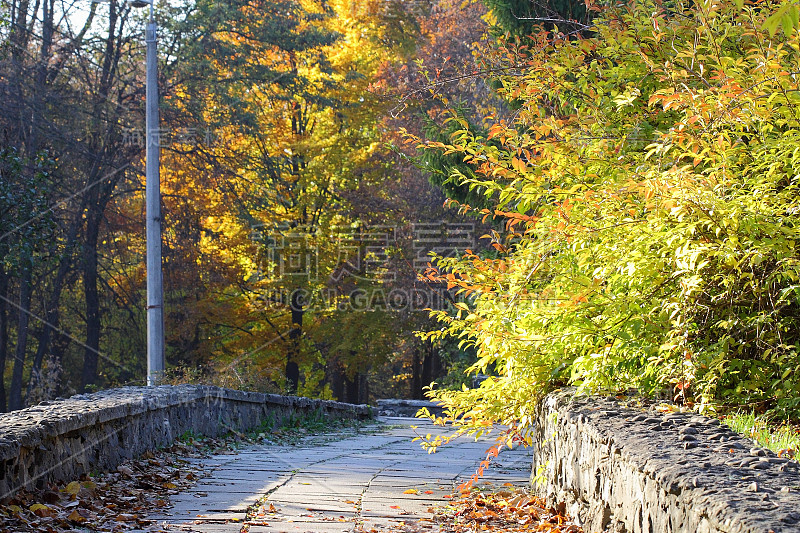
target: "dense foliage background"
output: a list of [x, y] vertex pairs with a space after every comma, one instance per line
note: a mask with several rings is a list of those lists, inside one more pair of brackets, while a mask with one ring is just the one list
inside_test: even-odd
[[[432, 66], [443, 79], [473, 72], [486, 25], [483, 4], [450, 0], [400, 1], [239, 0], [158, 3], [164, 250], [168, 381], [208, 381], [234, 387], [331, 397], [360, 402], [380, 396], [422, 396], [422, 386], [443, 375], [453, 363], [464, 368], [471, 355], [448, 344], [423, 341], [412, 333], [432, 326], [425, 299], [449, 305], [440, 287], [417, 280], [418, 267], [429, 262], [428, 250], [453, 248], [447, 225], [473, 223], [442, 205], [445, 197], [403, 154], [390, 148], [401, 125], [420, 132], [426, 116], [436, 116], [438, 103], [415, 91], [424, 81], [417, 60]], [[0, 410], [20, 408], [54, 396], [122, 384], [145, 383], [144, 166], [144, 19], [147, 10], [138, 11], [122, 0], [103, 3], [47, 0], [0, 2], [0, 366]], [[441, 92], [483, 108], [489, 88], [471, 80], [442, 87]], [[410, 306], [403, 296], [423, 299]]]
[[[734, 0], [601, 2], [505, 0], [240, 0], [224, 3], [201, 1], [158, 5], [163, 129], [162, 168], [169, 381], [195, 381], [364, 402], [382, 396], [422, 396], [424, 386], [438, 380], [430, 395], [451, 407], [449, 418], [465, 431], [479, 431], [492, 421], [526, 427], [536, 398], [563, 384], [612, 393], [632, 388], [711, 411], [732, 405], [795, 420], [800, 412], [798, 212], [800, 8], [791, 3]], [[7, 2], [0, 0], [0, 366], [0, 409], [14, 409], [73, 391], [144, 381], [143, 103], [143, 17], [125, 3]]]
[[572, 384], [582, 389], [615, 393], [629, 388], [698, 406], [704, 412], [732, 405], [795, 420], [800, 412], [798, 213], [799, 49], [797, 6], [719, 1], [661, 3], [645, 1], [607, 7], [587, 5], [593, 16], [569, 35], [554, 25], [524, 39], [502, 39], [492, 57], [503, 96], [516, 103], [516, 113], [502, 121], [489, 117], [476, 129], [455, 109], [447, 120], [458, 125], [444, 143], [409, 136], [422, 147], [468, 164], [470, 172], [453, 171], [459, 182], [490, 201], [491, 207], [461, 207], [504, 223], [506, 231], [489, 234], [498, 254], [470, 253], [459, 259], [442, 259], [428, 276], [460, 288], [463, 299], [456, 313], [437, 312], [444, 329], [429, 334], [434, 340], [450, 334], [477, 348], [479, 360], [472, 370], [495, 374], [476, 389], [432, 393], [449, 405], [463, 430], [477, 430], [493, 419], [526, 426], [537, 398], [554, 387]]

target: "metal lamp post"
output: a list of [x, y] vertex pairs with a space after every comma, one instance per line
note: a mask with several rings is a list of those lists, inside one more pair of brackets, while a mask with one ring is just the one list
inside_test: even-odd
[[137, 8], [150, 7], [149, 19], [146, 30], [146, 191], [146, 264], [147, 286], [147, 356], [148, 360], [147, 385], [152, 386], [158, 385], [163, 375], [165, 367], [165, 347], [163, 305], [163, 287], [161, 243], [160, 182], [160, 143], [156, 45], [157, 39], [157, 28], [154, 16], [154, 0], [131, 0], [130, 5]]

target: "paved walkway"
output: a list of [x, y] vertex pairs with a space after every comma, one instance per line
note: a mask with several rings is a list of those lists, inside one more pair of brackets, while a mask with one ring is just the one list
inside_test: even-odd
[[[410, 439], [415, 435], [410, 425], [418, 425], [421, 433], [444, 434], [444, 429], [416, 419], [404, 418], [383, 418], [384, 427], [332, 440], [295, 446], [258, 445], [246, 448], [236, 455], [222, 455], [201, 461], [203, 468], [211, 473], [188, 492], [173, 497], [173, 505], [163, 516], [156, 516], [165, 531], [208, 533], [238, 533], [243, 524], [249, 524], [251, 533], [284, 532], [306, 532], [313, 533], [389, 531], [403, 523], [410, 523], [431, 517], [430, 506], [446, 504], [448, 500], [441, 497], [452, 493], [457, 485], [473, 474], [492, 441], [461, 438], [430, 455]], [[483, 480], [499, 484], [510, 482], [520, 486], [528, 482], [532, 450], [518, 448], [513, 450], [505, 450], [486, 473]], [[246, 512], [252, 508], [261, 514], [254, 519], [247, 520]], [[417, 493], [405, 493], [410, 489], [416, 489]]]

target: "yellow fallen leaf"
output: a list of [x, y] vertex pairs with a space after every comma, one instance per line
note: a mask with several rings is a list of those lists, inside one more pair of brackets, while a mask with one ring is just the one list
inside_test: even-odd
[[55, 515], [55, 511], [46, 505], [37, 503], [32, 505], [29, 507], [30, 511], [38, 516], [43, 517], [49, 517]]
[[80, 482], [76, 481], [74, 481], [70, 483], [62, 490], [66, 493], [75, 496], [80, 492], [81, 486]]
[[162, 484], [163, 487], [167, 489], [176, 489], [177, 487], [178, 486], [173, 483], [169, 482], [166, 482]]
[[409, 489], [402, 492], [405, 494], [417, 494], [420, 492], [416, 489]]
[[77, 510], [73, 510], [68, 517], [68, 520], [78, 523], [83, 523], [87, 521], [87, 518], [81, 515]]

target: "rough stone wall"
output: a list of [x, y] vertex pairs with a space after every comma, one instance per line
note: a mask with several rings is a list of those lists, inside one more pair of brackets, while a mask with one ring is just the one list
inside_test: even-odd
[[358, 406], [336, 402], [239, 391], [208, 386], [184, 385], [152, 387], [128, 387], [75, 396], [68, 399], [42, 403], [30, 408], [0, 415], [0, 499], [23, 487], [41, 486], [51, 480], [75, 480], [82, 474], [112, 469], [125, 460], [173, 442], [175, 438], [189, 431], [210, 436], [222, 434], [232, 429], [243, 430], [254, 427], [271, 418], [276, 422], [289, 415], [308, 413], [320, 410], [328, 416], [347, 418], [367, 418], [372, 416], [371, 407], [364, 405]]
[[422, 400], [398, 399], [378, 399], [376, 402], [379, 415], [393, 417], [414, 417], [421, 408], [427, 408], [432, 415], [443, 416], [443, 409], [438, 403]]
[[800, 531], [800, 475], [797, 462], [778, 457], [707, 417], [678, 413], [664, 414], [650, 409], [631, 407], [613, 398], [573, 397], [574, 391], [566, 390], [550, 394], [538, 406], [532, 484], [535, 491], [552, 502], [563, 502], [569, 514], [580, 519], [586, 532], [607, 531], [632, 533], [647, 532], [657, 533], [676, 532], [778, 533]]

